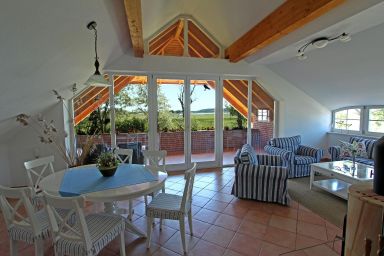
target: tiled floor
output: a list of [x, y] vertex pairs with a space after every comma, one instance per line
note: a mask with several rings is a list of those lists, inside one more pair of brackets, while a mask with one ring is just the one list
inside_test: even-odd
[[[193, 204], [193, 226], [194, 232], [193, 236], [189, 236], [189, 229], [187, 224], [187, 239], [189, 246], [189, 255], [215, 255], [235, 256], [248, 255], [257, 256], [276, 255], [297, 256], [315, 255], [327, 256], [340, 255], [341, 242], [332, 242], [336, 235], [341, 235], [341, 230], [296, 202], [291, 202], [290, 207], [281, 206], [234, 198], [230, 193], [233, 177], [233, 169], [229, 169], [198, 173], [195, 180]], [[135, 236], [126, 231], [126, 249], [127, 255], [180, 255], [182, 250], [178, 222], [166, 220], [160, 232], [157, 221], [154, 228], [151, 250], [146, 249], [145, 239]], [[142, 199], [134, 201], [135, 211], [133, 223], [144, 231], [146, 230], [145, 208]], [[182, 194], [183, 185], [183, 175], [173, 175], [166, 180], [166, 189], [168, 193]], [[9, 255], [8, 237], [3, 219], [0, 219], [0, 255]], [[119, 241], [115, 240], [99, 255], [119, 255]], [[20, 255], [33, 255], [33, 247], [21, 244]], [[87, 211], [100, 211], [103, 205], [95, 204], [87, 207]], [[46, 244], [46, 255], [54, 255], [49, 240]], [[126, 203], [121, 203], [121, 206], [126, 206]]]

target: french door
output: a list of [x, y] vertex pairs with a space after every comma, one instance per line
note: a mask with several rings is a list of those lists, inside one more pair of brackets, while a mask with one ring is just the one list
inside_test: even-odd
[[154, 141], [153, 149], [166, 150], [167, 154], [166, 162], [168, 170], [184, 169], [189, 167], [192, 162], [197, 162], [200, 167], [210, 167], [217, 166], [217, 139], [216, 128], [217, 124], [216, 103], [216, 91], [217, 79], [202, 79], [202, 77], [174, 76], [154, 76], [152, 80], [152, 93], [150, 97], [149, 111], [155, 113], [153, 120], [154, 124], [150, 125], [155, 132], [151, 133]]

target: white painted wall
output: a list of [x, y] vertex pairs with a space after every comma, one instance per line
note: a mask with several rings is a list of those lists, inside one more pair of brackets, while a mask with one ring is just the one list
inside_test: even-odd
[[8, 186], [11, 184], [10, 179], [10, 169], [8, 156], [8, 152], [7, 145], [5, 144], [0, 144], [0, 161], [1, 165], [0, 174], [0, 185], [7, 186]]
[[[26, 161], [34, 159], [38, 156], [42, 157], [54, 154], [55, 159], [54, 166], [55, 170], [59, 170], [66, 167], [65, 163], [56, 150], [53, 145], [42, 144], [39, 140], [37, 131], [29, 126], [19, 128], [19, 132], [13, 137], [9, 139], [6, 146], [7, 148], [7, 152], [2, 152], [0, 149], [0, 153], [8, 153], [8, 160], [10, 172], [8, 185], [13, 186], [22, 186], [27, 185], [26, 172], [23, 163]], [[63, 133], [64, 124], [63, 113], [63, 107], [62, 103], [57, 103], [44, 111], [43, 115], [46, 120], [54, 120], [56, 128], [61, 132], [62, 138], [64, 138]], [[6, 156], [2, 154], [0, 158]]]

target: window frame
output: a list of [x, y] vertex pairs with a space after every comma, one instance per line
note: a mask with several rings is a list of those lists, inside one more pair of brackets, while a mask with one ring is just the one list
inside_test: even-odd
[[[270, 120], [270, 114], [269, 109], [257, 109], [257, 121], [260, 122], [269, 122]], [[259, 117], [266, 117], [265, 121], [264, 119], [259, 119]], [[260, 116], [259, 114], [259, 110], [260, 111], [262, 112]], [[266, 113], [264, 116], [263, 112], [266, 111]]]
[[[369, 110], [372, 109], [380, 108], [384, 108], [384, 105], [361, 105], [359, 106], [349, 106], [332, 110], [332, 119], [331, 130], [332, 132], [348, 134], [364, 135], [368, 136], [379, 137], [384, 135], [384, 133], [373, 132], [369, 132], [368, 130], [369, 120]], [[350, 109], [360, 109], [360, 130], [356, 131], [340, 129], [335, 128], [335, 124], [336, 114], [337, 112], [345, 110], [349, 110]]]

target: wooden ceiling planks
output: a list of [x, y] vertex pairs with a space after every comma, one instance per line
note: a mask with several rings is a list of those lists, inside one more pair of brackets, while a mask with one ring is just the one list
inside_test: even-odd
[[144, 53], [144, 45], [143, 34], [142, 21], [141, 4], [141, 0], [124, 0], [126, 14], [128, 26], [130, 32], [130, 36], [132, 43], [132, 44], [134, 51], [134, 55], [137, 57], [143, 57]]
[[327, 12], [344, 2], [346, 0], [287, 0], [266, 17], [228, 47], [225, 51], [226, 58], [233, 62], [237, 62], [257, 52], [263, 48], [269, 45], [293, 31], [301, 27]]

